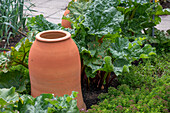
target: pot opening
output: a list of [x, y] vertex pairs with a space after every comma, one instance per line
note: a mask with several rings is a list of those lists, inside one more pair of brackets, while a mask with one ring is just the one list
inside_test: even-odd
[[52, 31], [50, 32], [45, 32], [40, 35], [41, 38], [50, 39], [56, 39], [61, 38], [66, 36], [66, 34], [62, 32], [58, 31]]

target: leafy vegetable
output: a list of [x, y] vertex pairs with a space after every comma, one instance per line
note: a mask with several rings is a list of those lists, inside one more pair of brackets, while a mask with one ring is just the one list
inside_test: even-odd
[[[26, 21], [27, 16], [24, 15], [24, 2], [26, 1], [22, 0], [0, 0], [0, 42], [2, 42], [2, 40], [5, 40], [6, 42], [5, 46], [3, 47], [6, 48], [6, 45], [10, 43], [9, 42], [10, 37], [14, 37], [15, 39], [15, 36], [25, 29]], [[34, 11], [30, 9], [30, 7], [26, 7], [27, 10], [32, 11]], [[28, 3], [27, 6], [29, 5]]]
[[46, 20], [42, 14], [40, 15], [36, 15], [38, 16], [28, 18], [27, 26], [29, 31], [31, 32], [32, 31], [38, 31], [39, 32], [47, 30], [64, 30], [70, 32], [71, 34], [74, 33], [74, 30], [73, 30], [66, 28], [62, 27], [60, 24], [56, 25], [58, 24], [54, 24]]
[[16, 87], [16, 91], [18, 92], [22, 92], [26, 90], [26, 84], [28, 84], [29, 80], [28, 75], [24, 75], [25, 73], [21, 70], [23, 69], [19, 70], [14, 70], [16, 69], [12, 70], [11, 70], [6, 73], [1, 72], [0, 75], [0, 88], [5, 88]]
[[0, 89], [0, 104], [1, 102], [0, 111], [3, 112], [17, 112], [28, 113], [26, 112], [35, 113], [55, 113], [53, 112], [60, 113], [71, 113], [69, 112], [75, 113], [79, 113], [79, 111], [77, 107], [77, 102], [74, 98], [77, 96], [77, 92], [75, 92], [73, 91], [71, 96], [67, 95], [65, 95], [62, 97], [55, 97], [51, 94], [42, 94], [39, 96], [35, 98], [32, 97], [28, 95], [19, 95], [19, 94], [15, 92], [15, 88], [13, 87], [9, 89]]
[[[108, 86], [109, 78], [112, 71], [115, 76], [121, 75], [123, 71], [124, 72], [129, 72], [129, 68], [132, 62], [140, 59], [141, 58], [149, 58], [150, 55], [155, 55], [155, 50], [149, 45], [144, 43], [145, 38], [138, 38], [134, 37], [135, 41], [130, 42], [128, 38], [123, 38], [121, 35], [122, 30], [121, 25], [123, 25], [128, 17], [124, 13], [125, 10], [127, 10], [126, 7], [120, 7], [127, 4], [127, 7], [135, 5], [136, 7], [137, 5], [141, 6], [149, 7], [145, 4], [149, 3], [146, 1], [141, 1], [137, 3], [134, 0], [133, 3], [128, 3], [127, 1], [101, 0], [94, 0], [93, 2], [83, 3], [71, 2], [68, 8], [71, 12], [70, 12], [69, 16], [66, 17], [69, 21], [73, 23], [73, 29], [75, 29], [75, 33], [72, 37], [75, 41], [79, 49], [82, 61], [82, 76], [87, 76], [88, 80], [88, 87], [91, 79], [92, 81], [96, 78], [96, 82], [97, 86], [101, 87], [105, 82]], [[146, 13], [139, 11], [139, 15], [143, 15]], [[83, 4], [85, 4], [85, 7], [79, 7]], [[133, 9], [130, 9], [129, 11], [129, 12]], [[137, 30], [136, 28], [133, 30]], [[137, 17], [137, 15], [134, 16]], [[136, 14], [138, 13], [133, 13]]]
[[[158, 16], [161, 15], [170, 14], [170, 13], [167, 9], [163, 10], [162, 6], [158, 3], [151, 3], [150, 0], [121, 0], [119, 6], [118, 4], [117, 9], [123, 13], [125, 18], [124, 17], [124, 21], [121, 24], [122, 34], [125, 36], [140, 36], [144, 34], [142, 32], [143, 30], [146, 36], [146, 29], [151, 28], [155, 26], [161, 22], [161, 18]], [[155, 15], [155, 19], [153, 19], [153, 15]]]
[[122, 13], [118, 11], [117, 10], [114, 6], [115, 2], [112, 1], [114, 0], [95, 0], [92, 4], [88, 9], [86, 14], [85, 15], [85, 19], [83, 25], [89, 29], [88, 33], [94, 35], [99, 35], [101, 37], [108, 34], [115, 34], [115, 33], [120, 31], [120, 27], [119, 24], [122, 20], [123, 22], [124, 16], [120, 14]]

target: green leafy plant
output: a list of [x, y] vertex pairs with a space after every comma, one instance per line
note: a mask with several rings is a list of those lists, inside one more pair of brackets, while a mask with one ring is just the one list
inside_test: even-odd
[[47, 21], [42, 14], [40, 15], [36, 15], [38, 16], [28, 18], [27, 20], [28, 20], [26, 25], [27, 25], [28, 30], [30, 31], [35, 30], [40, 32], [45, 30], [56, 29], [61, 30], [59, 29], [63, 28], [57, 25]]
[[140, 89], [132, 90], [129, 86], [125, 85], [122, 85], [117, 88], [119, 89], [116, 89], [112, 87], [110, 87], [108, 93], [104, 94], [102, 94], [98, 97], [103, 101], [98, 104], [99, 105], [94, 105], [91, 107], [93, 108], [88, 110], [89, 113], [99, 112], [104, 113], [108, 113], [113, 112], [118, 113], [123, 112], [127, 113], [144, 112], [159, 112], [168, 113], [169, 111], [168, 101], [169, 101], [168, 97], [169, 83], [164, 83], [163, 85], [155, 87], [150, 92], [147, 88], [143, 87]]
[[8, 88], [15, 87], [17, 92], [21, 93], [25, 93], [29, 94], [30, 93], [30, 89], [28, 89], [29, 85], [30, 85], [29, 80], [29, 73], [28, 69], [26, 69], [21, 66], [13, 66], [7, 73], [1, 72], [0, 73], [0, 88]]
[[77, 92], [75, 92], [73, 91], [71, 95], [65, 95], [62, 97], [55, 97], [51, 94], [42, 94], [39, 96], [35, 98], [29, 95], [19, 95], [19, 94], [15, 92], [15, 88], [13, 87], [9, 88], [11, 89], [4, 89], [6, 88], [0, 89], [0, 103], [1, 103], [0, 107], [0, 111], [3, 112], [10, 112], [14, 113], [19, 112], [26, 113], [28, 112], [35, 113], [39, 112], [44, 113], [71, 113], [69, 112], [75, 113], [79, 113], [79, 111], [77, 105], [77, 100], [73, 99], [76, 97], [77, 97]]
[[26, 38], [24, 38], [16, 45], [15, 49], [14, 47], [11, 47], [11, 51], [10, 51], [6, 53], [1, 53], [0, 56], [0, 64], [1, 68], [0, 70], [4, 71], [2, 72], [7, 72], [10, 68], [12, 66], [22, 65], [23, 66], [26, 68], [28, 68], [28, 56], [30, 48], [31, 48], [32, 42], [28, 41], [30, 40]]
[[[25, 29], [26, 20], [26, 16], [24, 16], [24, 0], [0, 0], [0, 42], [2, 42], [2, 40], [5, 40], [7, 45], [8, 43], [9, 45], [9, 41], [10, 37], [14, 37], [18, 34], [24, 34], [20, 31], [24, 31], [22, 30]], [[28, 6], [27, 9], [31, 11]], [[4, 49], [6, 46], [5, 44]]]
[[[162, 6], [158, 3], [151, 3], [150, 0], [137, 1], [131, 0], [120, 0], [120, 4], [117, 7], [117, 9], [123, 13], [125, 17], [123, 22], [121, 24], [122, 34], [125, 36], [137, 36], [146, 35], [146, 30], [155, 26], [160, 23], [161, 19], [159, 16], [160, 15], [166, 15], [170, 14], [170, 12], [167, 10], [163, 10]], [[153, 19], [153, 15], [155, 15], [155, 19]], [[141, 32], [144, 31], [144, 33]]]
[[27, 19], [27, 24], [26, 24], [29, 31], [32, 32], [38, 31], [39, 32], [47, 30], [64, 30], [70, 32], [72, 35], [74, 32], [74, 30], [62, 27], [61, 24], [55, 24], [50, 22], [46, 20], [44, 16], [41, 14], [34, 17], [31, 17]]
[[77, 2], [89, 2], [91, 0], [77, 0]]
[[123, 112], [127, 113], [136, 112], [159, 112], [168, 113], [169, 111], [169, 84], [170, 86], [169, 80], [170, 80], [169, 76], [170, 72], [168, 68], [169, 68], [169, 55], [165, 54], [167, 55], [158, 56], [154, 59], [147, 60], [147, 61], [143, 60], [143, 64], [136, 66], [132, 67], [133, 71], [130, 72], [118, 77], [118, 79], [121, 85], [120, 84], [117, 88], [111, 87], [109, 88], [108, 93], [104, 93], [99, 95], [100, 102], [96, 105], [91, 106], [91, 108], [86, 112], [92, 113], [96, 112], [107, 113], [113, 112], [118, 113]]
[[[122, 72], [125, 71], [129, 72], [129, 68], [132, 62], [141, 58], [149, 58], [149, 56], [155, 54], [154, 50], [149, 44], [143, 45], [145, 38], [137, 38], [132, 42], [129, 41], [128, 38], [122, 38], [121, 34], [121, 29], [120, 25], [124, 19], [124, 15], [119, 11], [117, 9], [118, 2], [111, 0], [95, 0], [92, 2], [84, 3], [86, 7], [79, 9], [78, 8], [82, 4], [72, 2], [68, 8], [70, 12], [69, 16], [63, 17], [73, 23], [73, 29], [75, 29], [75, 33], [72, 37], [75, 41], [78, 47], [81, 56], [82, 64], [82, 75], [85, 79], [89, 87], [91, 81], [95, 81], [96, 86], [100, 88], [105, 84], [107, 88], [108, 86], [110, 77], [115, 78], [115, 76], [121, 75]], [[110, 75], [111, 72], [115, 72], [113, 76]]]
[[119, 76], [117, 77], [120, 84], [126, 84], [132, 88], [134, 89], [139, 88], [143, 86], [148, 87], [146, 88], [153, 89], [151, 88], [155, 87], [155, 83], [156, 83], [158, 78], [160, 78], [164, 75], [168, 76], [169, 72], [168, 67], [169, 69], [169, 59], [170, 55], [168, 54], [166, 54], [162, 56], [159, 55], [155, 58], [151, 58], [148, 60], [149, 59], [145, 60], [147, 61], [143, 60], [143, 63], [138, 65], [138, 66], [133, 65], [130, 69], [130, 73], [123, 73], [122, 76]]
[[169, 47], [170, 43], [170, 32], [169, 34], [167, 29], [167, 31], [161, 31], [155, 28], [154, 31], [155, 31], [154, 35], [154, 39], [153, 37], [151, 37], [151, 29], [148, 30], [148, 34], [150, 34], [150, 36], [147, 37], [147, 42], [151, 44], [156, 48], [157, 54], [160, 54], [164, 52], [167, 53], [170, 51]]

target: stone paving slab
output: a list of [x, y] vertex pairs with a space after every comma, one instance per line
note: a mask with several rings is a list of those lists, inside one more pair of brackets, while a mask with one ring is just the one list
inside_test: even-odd
[[[61, 23], [61, 20], [65, 10], [70, 0], [30, 0], [31, 3], [35, 5], [36, 6], [31, 7], [32, 10], [36, 10], [36, 12], [29, 12], [29, 11], [26, 13], [32, 16], [36, 16], [37, 15], [43, 14], [46, 19], [51, 22], [56, 24]], [[29, 6], [29, 3], [26, 2], [26, 5]]]
[[[38, 11], [36, 12], [28, 12], [28, 14], [31, 14], [33, 16], [40, 15], [38, 14], [43, 14], [46, 19], [51, 22], [56, 24], [61, 23], [61, 20], [65, 10], [70, 0], [31, 0], [31, 4], [32, 3], [36, 6], [31, 8], [32, 9]], [[162, 21], [161, 22], [160, 24], [155, 27], [161, 30], [166, 30], [170, 29], [170, 15], [165, 15], [167, 16], [161, 16]], [[26, 4], [27, 6], [27, 3]]]
[[170, 15], [164, 15], [159, 17], [161, 17], [161, 23], [156, 26], [156, 28], [160, 29], [161, 30], [165, 30], [165, 31], [169, 29], [170, 29]]

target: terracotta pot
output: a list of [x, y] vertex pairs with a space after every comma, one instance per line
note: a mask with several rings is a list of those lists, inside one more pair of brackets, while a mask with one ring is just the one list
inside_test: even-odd
[[36, 39], [32, 46], [30, 50], [29, 57], [29, 70], [31, 86], [31, 96], [36, 97], [43, 93], [52, 93], [56, 96], [62, 96], [65, 94], [71, 95], [72, 91], [76, 91], [79, 92], [77, 99], [78, 106], [79, 110], [83, 108], [86, 109], [82, 96], [81, 85], [81, 66], [79, 53], [78, 49], [76, 45], [72, 39], [70, 33], [65, 31], [59, 30], [51, 30], [47, 31], [41, 32], [36, 35]]
[[[70, 22], [67, 20], [62, 19], [61, 25], [66, 28], [71, 28], [71, 22]], [[66, 10], [64, 13], [64, 17], [65, 16], [68, 14], [69, 14], [70, 11], [67, 9]]]
[[[67, 20], [62, 19], [61, 25], [66, 28], [73, 28], [71, 26], [71, 22], [70, 22]], [[67, 9], [66, 10], [64, 13], [64, 16], [68, 15], [70, 11]], [[74, 0], [74, 2], [77, 2], [77, 0]]]

